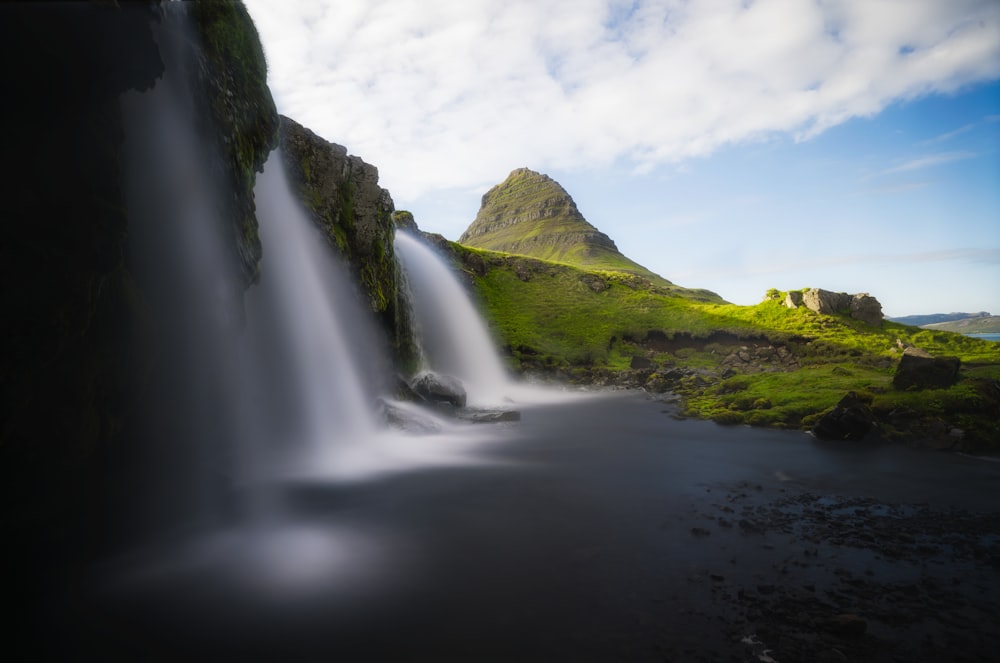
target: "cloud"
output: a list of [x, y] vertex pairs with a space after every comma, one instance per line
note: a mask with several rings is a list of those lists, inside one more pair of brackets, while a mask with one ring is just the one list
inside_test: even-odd
[[916, 145], [923, 147], [947, 141], [953, 138], [969, 131], [975, 128], [975, 124], [968, 124], [951, 131], [934, 137], [928, 140], [922, 141]]
[[1000, 5], [993, 0], [914, 0], [910, 2], [863, 0], [823, 3], [794, 0], [706, 0], [694, 3], [677, 0], [467, 0], [460, 3], [447, 0], [339, 0], [335, 2], [246, 0], [266, 48], [270, 83], [281, 111], [380, 167], [383, 183], [402, 201], [440, 189], [490, 185], [518, 165], [544, 169], [588, 168], [623, 162], [640, 171], [710, 153], [724, 146], [789, 134], [803, 141], [851, 118], [876, 114], [892, 102], [945, 92], [1000, 76]]
[[880, 172], [877, 176], [893, 174], [923, 169], [937, 166], [957, 161], [975, 158], [977, 154], [970, 151], [958, 151], [952, 152], [934, 154], [922, 156], [908, 161], [896, 166]]

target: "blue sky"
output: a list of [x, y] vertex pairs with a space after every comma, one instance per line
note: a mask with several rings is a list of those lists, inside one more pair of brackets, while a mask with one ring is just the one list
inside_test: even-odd
[[756, 304], [768, 288], [818, 287], [876, 295], [888, 315], [1000, 309], [1000, 4], [991, 0], [847, 0], [819, 3], [804, 0], [512, 1], [387, 0], [275, 3], [248, 0], [269, 60], [269, 82], [281, 111], [377, 166], [399, 209], [410, 209], [422, 228], [455, 240], [475, 216], [481, 195], [520, 165], [547, 173], [567, 189], [589, 221], [613, 238], [624, 254], [680, 285], [710, 288], [736, 304]]

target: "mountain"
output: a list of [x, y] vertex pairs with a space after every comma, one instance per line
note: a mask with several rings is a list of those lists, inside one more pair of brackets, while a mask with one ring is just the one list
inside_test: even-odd
[[983, 311], [978, 313], [957, 312], [906, 316], [890, 318], [886, 319], [897, 323], [920, 327], [933, 324], [946, 323], [973, 318], [991, 317], [988, 312]]
[[474, 221], [458, 240], [460, 244], [475, 248], [522, 255], [586, 269], [622, 272], [639, 276], [656, 285], [676, 288], [671, 282], [629, 259], [620, 252], [612, 239], [589, 223], [578, 209], [572, 198], [560, 184], [546, 175], [524, 168], [515, 169], [502, 183], [493, 187], [483, 196], [480, 209]]
[[982, 315], [983, 314], [971, 317], [952, 321], [923, 325], [925, 329], [957, 332], [964, 334], [989, 333], [1000, 333], [1000, 316]]

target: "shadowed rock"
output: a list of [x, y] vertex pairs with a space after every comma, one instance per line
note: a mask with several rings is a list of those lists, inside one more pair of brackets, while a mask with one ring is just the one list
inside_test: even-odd
[[893, 380], [893, 385], [896, 390], [950, 387], [958, 381], [961, 362], [958, 357], [934, 357], [923, 351], [913, 348], [907, 348], [897, 367]]
[[811, 430], [817, 438], [833, 440], [860, 440], [865, 437], [874, 425], [874, 416], [868, 404], [864, 401], [854, 392], [850, 392], [842, 398], [835, 408], [821, 418]]

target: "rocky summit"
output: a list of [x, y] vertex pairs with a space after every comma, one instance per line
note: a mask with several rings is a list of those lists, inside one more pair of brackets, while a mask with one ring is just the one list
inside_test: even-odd
[[524, 168], [515, 169], [502, 183], [493, 187], [483, 196], [480, 209], [474, 221], [459, 239], [459, 243], [471, 247], [523, 255], [583, 268], [624, 272], [638, 275], [660, 285], [671, 285], [671, 283], [621, 254], [613, 241], [586, 220], [571, 197], [561, 185], [546, 175]]

